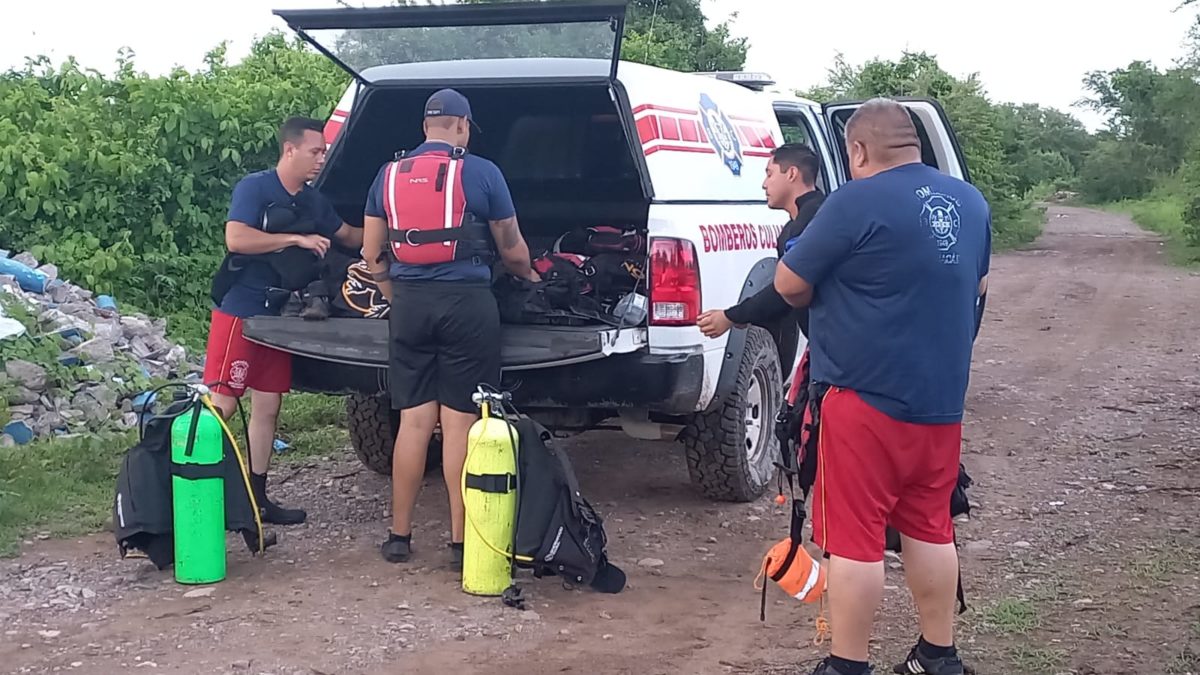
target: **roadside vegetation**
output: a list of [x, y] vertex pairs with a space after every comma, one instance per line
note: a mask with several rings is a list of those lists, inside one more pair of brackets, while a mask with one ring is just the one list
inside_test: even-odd
[[1089, 73], [1085, 84], [1092, 95], [1084, 102], [1107, 116], [1106, 128], [1095, 135], [1095, 144], [1079, 177], [1078, 188], [1085, 201], [1130, 214], [1137, 224], [1165, 236], [1172, 259], [1178, 264], [1193, 265], [1200, 263], [1200, 112], [1200, 23], [1191, 30], [1184, 56], [1168, 67], [1137, 60], [1123, 68]]

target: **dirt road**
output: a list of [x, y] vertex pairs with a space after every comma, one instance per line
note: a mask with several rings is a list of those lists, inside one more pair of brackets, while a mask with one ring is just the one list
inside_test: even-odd
[[[770, 591], [766, 623], [758, 621], [759, 595], [751, 585], [765, 548], [786, 534], [787, 517], [767, 497], [753, 505], [707, 503], [691, 491], [677, 444], [634, 442], [616, 433], [592, 433], [568, 441], [586, 492], [607, 519], [612, 558], [629, 572], [629, 588], [615, 597], [565, 589], [552, 580], [523, 580], [530, 611], [520, 612], [462, 594], [446, 566], [445, 495], [436, 473], [426, 482], [415, 537], [418, 558], [407, 566], [388, 565], [377, 552], [387, 521], [387, 482], [344, 456], [314, 463], [283, 485], [284, 501], [309, 507], [310, 523], [284, 531], [279, 546], [262, 559], [254, 559], [232, 538], [229, 579], [198, 598], [144, 561], [118, 560], [110, 533], [78, 541], [40, 542], [0, 568], [0, 670], [7, 672], [310, 673], [792, 673], [807, 675], [821, 651], [811, 644], [815, 610]], [[1200, 278], [1166, 266], [1159, 243], [1118, 215], [1052, 206], [1044, 236], [1028, 250], [995, 257], [988, 315], [977, 349], [966, 427], [965, 463], [975, 479], [973, 518], [958, 526], [969, 610], [962, 618], [960, 649], [980, 673], [1200, 673], [1200, 472], [1195, 468], [1200, 411], [1198, 357]], [[879, 673], [902, 656], [916, 635], [899, 561], [892, 558], [874, 654]]]

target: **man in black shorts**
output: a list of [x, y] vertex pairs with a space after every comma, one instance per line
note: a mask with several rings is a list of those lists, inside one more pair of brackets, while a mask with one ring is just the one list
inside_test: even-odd
[[479, 414], [471, 396], [481, 383], [499, 387], [500, 374], [499, 311], [491, 290], [492, 264], [497, 250], [508, 271], [518, 277], [537, 281], [504, 176], [493, 162], [466, 152], [472, 122], [469, 102], [459, 92], [447, 89], [432, 94], [424, 111], [425, 142], [381, 168], [369, 192], [365, 210], [363, 255], [384, 296], [391, 299], [389, 380], [393, 407], [401, 411], [400, 429], [394, 446], [393, 479], [393, 524], [381, 549], [385, 560], [402, 563], [411, 556], [412, 515], [424, 471], [428, 443], [440, 419], [443, 441], [443, 474], [448, 489], [451, 515], [451, 552], [455, 566], [461, 568], [465, 518], [460, 483], [467, 450], [467, 433]]

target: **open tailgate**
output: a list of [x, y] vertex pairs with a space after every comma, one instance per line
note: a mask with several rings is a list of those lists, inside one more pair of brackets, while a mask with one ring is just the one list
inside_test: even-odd
[[[389, 321], [381, 319], [336, 318], [320, 321], [307, 321], [298, 318], [261, 316], [244, 319], [243, 331], [247, 340], [299, 356], [356, 366], [386, 368], [388, 364]], [[497, 338], [501, 341], [502, 368], [509, 371], [551, 367], [600, 359], [611, 355], [635, 351], [647, 345], [647, 329], [640, 327], [625, 328], [505, 325]]]
[[616, 77], [626, 11], [626, 0], [561, 0], [554, 2], [537, 1], [435, 5], [408, 5], [362, 8], [348, 6], [322, 9], [280, 9], [274, 11], [289, 27], [366, 86], [373, 82], [367, 71], [376, 66], [419, 62], [544, 57], [592, 58], [602, 65], [608, 78]]

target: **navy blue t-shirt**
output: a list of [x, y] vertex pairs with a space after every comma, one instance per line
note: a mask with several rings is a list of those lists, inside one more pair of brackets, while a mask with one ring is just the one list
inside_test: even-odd
[[900, 421], [931, 424], [961, 422], [969, 375], [979, 282], [988, 271], [991, 248], [990, 206], [975, 187], [923, 164], [916, 163], [900, 166], [865, 179], [854, 180], [833, 191], [794, 246], [783, 256], [782, 263], [815, 287], [810, 312], [812, 380], [856, 390], [869, 405]]
[[[462, 162], [462, 186], [467, 210], [483, 221], [502, 220], [515, 215], [515, 209], [507, 183], [500, 169], [488, 159], [468, 153]], [[491, 278], [491, 268], [486, 262], [481, 263], [471, 260], [459, 260], [451, 262], [428, 265], [403, 264], [393, 261], [390, 268], [391, 277], [396, 280], [458, 281], [489, 282]], [[384, 195], [387, 163], [379, 171], [369, 191], [365, 207], [365, 215], [387, 219], [384, 208]], [[418, 146], [405, 156], [413, 156], [432, 150], [448, 150], [452, 148], [451, 144], [439, 142], [427, 142]]]
[[[227, 218], [260, 229], [267, 207], [272, 204], [292, 204], [301, 209], [315, 221], [320, 235], [332, 239], [343, 222], [330, 201], [317, 190], [306, 185], [295, 195], [290, 194], [281, 182], [274, 168], [247, 175], [234, 186]], [[273, 312], [266, 307], [267, 288], [275, 282], [275, 276], [266, 262], [252, 262], [247, 265], [220, 304], [219, 310], [230, 315], [243, 318], [270, 313], [278, 313], [282, 308]]]

